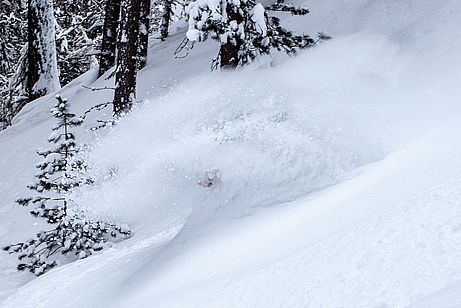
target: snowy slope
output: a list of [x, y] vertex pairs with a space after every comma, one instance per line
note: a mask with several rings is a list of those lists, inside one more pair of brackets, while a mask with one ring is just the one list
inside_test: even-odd
[[[3, 307], [404, 307], [458, 307], [461, 276], [461, 216], [460, 197], [461, 167], [459, 105], [461, 34], [457, 24], [461, 11], [460, 1], [366, 1], [327, 0], [305, 2], [312, 12], [309, 17], [286, 20], [297, 31], [326, 31], [336, 39], [290, 60], [280, 55], [272, 62], [266, 59], [251, 68], [230, 74], [207, 72], [216, 49], [214, 44], [197, 45], [186, 59], [174, 60], [171, 55], [185, 33], [181, 26], [167, 43], [154, 43], [148, 68], [141, 72], [139, 98], [148, 100], [111, 131], [95, 136], [83, 130], [79, 137], [92, 147], [87, 156], [100, 186], [75, 192], [74, 198], [94, 216], [115, 218], [132, 226], [134, 237], [96, 256], [57, 268], [38, 279], [14, 272], [15, 258], [1, 254], [0, 298]], [[43, 146], [52, 123], [48, 111], [54, 102], [49, 97], [28, 105], [16, 119], [14, 126], [0, 133], [0, 242], [5, 243], [23, 239], [41, 227], [13, 202], [33, 176], [34, 149]], [[111, 93], [92, 92], [81, 85], [103, 86], [107, 81], [94, 81], [91, 72], [62, 90], [78, 114], [94, 104], [111, 99]], [[210, 189], [197, 185], [207, 171], [219, 173], [220, 184]], [[117, 170], [117, 177], [106, 180], [108, 170]], [[97, 113], [90, 118], [88, 125], [105, 116]]]
[[[459, 260], [461, 256], [460, 191], [461, 153], [454, 153], [450, 150], [461, 145], [451, 126], [416, 142], [409, 147], [368, 168], [361, 176], [323, 192], [278, 208], [261, 215], [234, 222], [198, 240], [180, 254], [171, 255], [169, 261], [148, 266], [150, 277], [135, 292], [125, 291], [127, 298], [121, 302], [120, 307], [131, 305], [143, 308], [154, 302], [161, 307], [209, 307], [298, 307], [303, 306], [324, 307], [401, 307], [461, 279]], [[432, 175], [429, 179], [420, 164], [431, 167]], [[415, 163], [414, 156], [420, 156]]]

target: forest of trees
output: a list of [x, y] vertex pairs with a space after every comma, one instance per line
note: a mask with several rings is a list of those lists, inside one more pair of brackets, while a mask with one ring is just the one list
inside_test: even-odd
[[[178, 51], [190, 44], [204, 41], [210, 37], [220, 43], [216, 58], [211, 60], [213, 69], [231, 70], [251, 62], [261, 55], [269, 55], [273, 49], [292, 55], [326, 37], [321, 35], [316, 42], [306, 34], [296, 35], [281, 26], [279, 17], [269, 15], [274, 11], [297, 15], [305, 15], [309, 10], [278, 0], [266, 6], [253, 0], [232, 1], [228, 0], [162, 0], [158, 2], [149, 0], [4, 0], [0, 5], [0, 129], [10, 126], [14, 116], [28, 103], [43, 96], [56, 93], [59, 89], [91, 68], [98, 69], [98, 78], [113, 79], [115, 83], [112, 104], [114, 117], [119, 118], [131, 110], [136, 98], [137, 72], [146, 66], [148, 56], [149, 38], [157, 39], [160, 45], [168, 38], [170, 22], [183, 19], [189, 25]], [[67, 100], [56, 95], [57, 103], [51, 114], [58, 120], [48, 141], [54, 145], [48, 150], [41, 150], [37, 153], [43, 157], [43, 162], [38, 165], [37, 182], [29, 187], [37, 195], [16, 200], [21, 206], [33, 205], [32, 216], [46, 219], [54, 228], [39, 233], [34, 239], [5, 247], [10, 253], [18, 253], [21, 264], [17, 267], [21, 270], [27, 269], [37, 275], [41, 275], [58, 264], [56, 255], [72, 255], [78, 258], [84, 258], [103, 248], [107, 240], [117, 237], [129, 236], [130, 231], [114, 224], [88, 220], [83, 213], [69, 211], [66, 193], [81, 185], [91, 185], [91, 179], [84, 176], [85, 163], [75, 158], [78, 148], [72, 128], [81, 124], [83, 120], [70, 112]]]
[[163, 41], [167, 38], [171, 21], [186, 20], [189, 26], [184, 45], [202, 41], [210, 37], [221, 42], [221, 46], [212, 64], [213, 68], [231, 69], [250, 62], [260, 55], [269, 54], [273, 48], [293, 55], [300, 49], [312, 46], [316, 42], [306, 35], [296, 35], [281, 26], [279, 18], [268, 14], [272, 11], [286, 12], [293, 15], [303, 15], [308, 13], [307, 9], [299, 8], [280, 0], [265, 6], [252, 0], [238, 2], [223, 0], [72, 0], [5, 0], [0, 3], [0, 130], [10, 125], [13, 118], [27, 103], [47, 94], [53, 93], [92, 67], [98, 67], [100, 77], [115, 66], [115, 71], [105, 78], [115, 77], [115, 89], [113, 103], [114, 115], [118, 116], [130, 110], [136, 95], [136, 72], [147, 64], [149, 34], [154, 33], [153, 38]]

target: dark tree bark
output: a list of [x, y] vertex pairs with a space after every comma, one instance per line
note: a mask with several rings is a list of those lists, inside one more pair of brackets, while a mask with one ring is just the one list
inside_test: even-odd
[[120, 13], [121, 4], [121, 0], [106, 0], [105, 11], [104, 23], [103, 30], [103, 36], [101, 48], [100, 60], [99, 73], [99, 77], [101, 76], [111, 68], [115, 65], [116, 45], [117, 35]]
[[[238, 65], [239, 61], [238, 57], [238, 53], [241, 47], [241, 43], [239, 40], [232, 42], [228, 39], [227, 43], [221, 44], [220, 51], [220, 65], [221, 69], [235, 69]], [[227, 5], [226, 10], [227, 15], [229, 21], [235, 20], [238, 24], [243, 21], [243, 17], [239, 13], [234, 11], [230, 5]]]
[[168, 36], [169, 32], [169, 25], [171, 17], [172, 9], [172, 0], [164, 0], [163, 7], [164, 7], [164, 11], [163, 11], [161, 20], [160, 24], [160, 28], [159, 30], [161, 39], [163, 40]]
[[150, 20], [151, 0], [141, 0], [140, 26], [139, 41], [139, 69], [143, 69], [146, 65], [148, 53], [148, 41], [150, 25]]
[[117, 59], [116, 80], [114, 100], [113, 103], [114, 113], [117, 117], [131, 110], [133, 98], [136, 96], [136, 83], [138, 55], [140, 20], [140, 4], [141, 0], [123, 0], [121, 8], [120, 29], [117, 41], [117, 48], [118, 52]]

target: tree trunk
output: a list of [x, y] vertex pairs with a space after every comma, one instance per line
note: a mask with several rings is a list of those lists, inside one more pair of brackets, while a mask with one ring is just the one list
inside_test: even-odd
[[151, 0], [141, 0], [140, 32], [139, 37], [139, 69], [143, 69], [146, 65], [148, 53], [148, 41], [150, 25], [150, 20]]
[[27, 12], [28, 26], [27, 30], [28, 38], [27, 63], [28, 63], [27, 78], [26, 91], [28, 95], [30, 101], [31, 101], [37, 98], [33, 90], [34, 85], [36, 84], [39, 78], [39, 58], [38, 49], [34, 46], [36, 46], [36, 31], [38, 27], [39, 22], [37, 16], [37, 12], [35, 8], [35, 0], [28, 0], [28, 7]]
[[57, 64], [55, 37], [55, 22], [53, 4], [53, 0], [28, 0], [28, 49], [27, 53], [28, 65], [26, 88], [29, 100], [31, 101], [42, 96], [56, 91], [60, 88], [59, 75]]
[[160, 24], [160, 28], [159, 30], [161, 39], [163, 40], [168, 36], [169, 32], [169, 25], [171, 17], [172, 7], [172, 0], [164, 0], [164, 2], [163, 6], [164, 6], [161, 20]]
[[5, 76], [10, 72], [11, 68], [10, 57], [9, 59], [8, 49], [6, 45], [6, 42], [2, 39], [4, 38], [0, 38], [1, 39], [0, 44], [0, 75], [5, 75]]
[[113, 102], [114, 114], [118, 116], [130, 111], [133, 99], [136, 95], [136, 83], [138, 55], [140, 20], [140, 4], [141, 0], [123, 0], [121, 8], [120, 30], [117, 42], [117, 51], [118, 49], [117, 61], [115, 93]]
[[100, 55], [99, 76], [100, 77], [112, 67], [115, 65], [116, 45], [117, 36], [117, 32], [119, 21], [120, 14], [121, 0], [106, 0], [105, 11], [104, 23], [103, 30], [103, 36]]
[[[235, 42], [231, 42], [229, 38], [228, 38], [227, 42], [221, 44], [220, 51], [220, 63], [221, 69], [235, 69], [238, 65], [239, 61], [238, 57], [238, 53], [241, 47], [241, 43], [237, 39]], [[243, 17], [237, 12], [236, 13], [228, 3], [226, 9], [227, 17], [229, 22], [233, 20], [239, 24], [243, 21]]]

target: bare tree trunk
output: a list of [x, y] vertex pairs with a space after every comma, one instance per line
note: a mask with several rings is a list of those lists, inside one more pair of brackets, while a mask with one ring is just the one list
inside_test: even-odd
[[53, 4], [53, 0], [28, 0], [28, 11], [27, 15], [28, 23], [28, 42], [27, 59], [28, 64], [26, 85], [25, 86], [29, 101], [31, 101], [44, 95], [56, 91], [60, 88], [59, 75], [57, 64], [55, 37], [55, 24]]
[[[238, 57], [238, 53], [241, 47], [241, 43], [237, 40], [234, 44], [228, 40], [225, 44], [221, 44], [220, 51], [220, 63], [221, 69], [235, 69], [238, 65], [239, 61]], [[243, 21], [243, 17], [239, 13], [234, 11], [230, 5], [226, 5], [226, 10], [227, 16], [229, 21], [235, 20], [238, 24]]]
[[140, 4], [141, 0], [123, 0], [121, 7], [120, 29], [117, 41], [117, 51], [118, 49], [115, 92], [113, 104], [115, 115], [121, 115], [131, 110], [133, 99], [136, 95], [136, 84], [138, 52], [139, 41], [140, 17]]
[[139, 46], [139, 69], [143, 69], [146, 65], [148, 53], [148, 43], [150, 24], [150, 20], [151, 0], [141, 0], [141, 10], [140, 23]]
[[111, 68], [115, 65], [116, 45], [117, 36], [117, 32], [119, 21], [120, 14], [121, 0], [106, 0], [105, 10], [105, 14], [103, 30], [103, 36], [100, 56], [99, 77], [101, 76]]
[[162, 41], [163, 40], [168, 36], [169, 32], [169, 25], [171, 17], [172, 9], [172, 0], [164, 0], [163, 7], [164, 10], [162, 14], [162, 18], [160, 24], [160, 28], [159, 30]]

